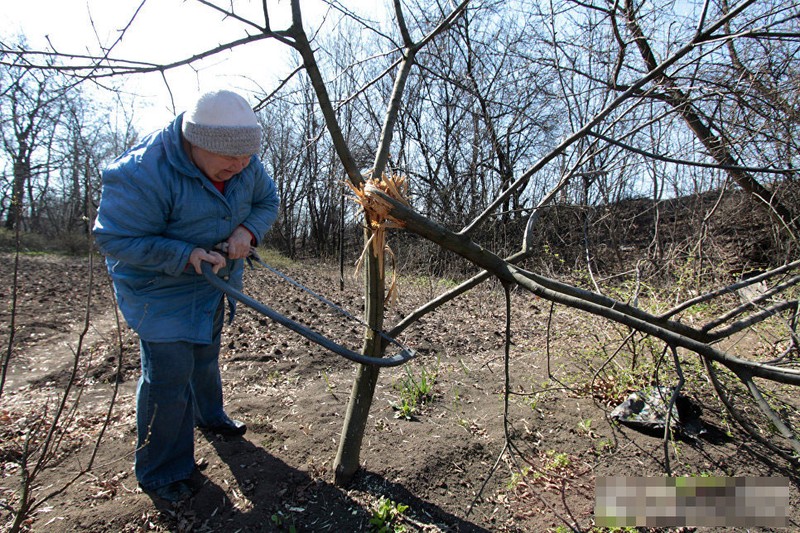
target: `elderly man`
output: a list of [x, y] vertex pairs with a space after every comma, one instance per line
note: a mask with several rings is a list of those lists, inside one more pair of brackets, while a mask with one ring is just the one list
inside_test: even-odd
[[[261, 146], [261, 128], [254, 113], [244, 98], [230, 91], [216, 91], [203, 94], [194, 106], [120, 156], [103, 173], [102, 195], [94, 228], [96, 242], [107, 259], [120, 310], [140, 339], [141, 375], [137, 390], [137, 444], [135, 460], [135, 473], [142, 489], [170, 502], [190, 497], [195, 490], [189, 479], [194, 471], [194, 426], [228, 436], [244, 435], [245, 424], [231, 419], [224, 410], [218, 358], [224, 311], [223, 295], [201, 276], [201, 262], [209, 262], [216, 274], [225, 276], [234, 287], [241, 288], [244, 259], [276, 219], [279, 201], [274, 184], [257, 156]], [[214, 248], [225, 242], [227, 259]]]

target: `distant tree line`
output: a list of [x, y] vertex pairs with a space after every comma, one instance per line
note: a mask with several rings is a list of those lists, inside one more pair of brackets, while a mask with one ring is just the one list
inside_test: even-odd
[[[714, 214], [707, 208], [686, 211], [696, 217], [695, 224], [676, 227], [661, 212], [672, 198], [727, 192], [737, 186], [754, 193], [779, 220], [771, 245], [781, 255], [797, 233], [798, 222], [781, 190], [795, 181], [799, 116], [796, 47], [796, 6], [764, 1], [748, 8], [748, 16], [731, 20], [724, 31], [742, 36], [692, 51], [672, 73], [658, 77], [649, 88], [636, 91], [603, 122], [508, 194], [491, 214], [492, 224], [480, 226], [478, 239], [502, 254], [517, 247], [529, 215], [548, 190], [559, 189], [548, 210], [549, 230], [541, 232], [540, 246], [579, 245], [570, 264], [607, 253], [620, 257], [626, 246], [623, 225], [651, 235], [650, 253], [654, 261], [696, 248]], [[464, 227], [561, 140], [583, 124], [683, 42], [690, 40], [702, 5], [655, 2], [644, 4], [557, 2], [546, 8], [535, 2], [476, 2], [448, 31], [420, 52], [399, 114], [387, 171], [409, 176], [411, 202], [417, 211], [454, 230]], [[98, 196], [101, 168], [145, 134], [135, 128], [135, 101], [97, 99], [67, 59], [31, 49], [23, 37], [0, 43], [0, 172], [0, 219], [7, 230], [15, 227], [57, 238], [87, 233]], [[277, 182], [282, 200], [280, 217], [268, 241], [289, 256], [333, 256], [343, 247], [351, 257], [363, 246], [355, 204], [345, 199], [344, 177], [308, 76], [293, 76], [257, 106], [266, 133], [261, 156]], [[382, 75], [392, 64], [392, 56], [382, 52], [390, 39], [375, 26], [347, 16], [334, 28], [319, 33], [320, 68], [329, 75], [328, 90], [358, 166], [368, 172], [378, 142], [385, 99], [391, 92], [392, 78]], [[428, 263], [437, 273], [448, 269], [448, 254], [429, 243], [407, 236], [398, 250], [404, 261]], [[647, 229], [611, 215], [603, 207], [632, 199], [646, 199]], [[434, 5], [413, 5], [419, 28], [431, 27], [443, 11]], [[716, 9], [730, 9], [724, 0]]]

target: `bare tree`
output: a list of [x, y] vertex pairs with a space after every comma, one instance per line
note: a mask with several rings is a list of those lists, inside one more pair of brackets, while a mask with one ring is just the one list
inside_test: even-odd
[[304, 144], [306, 130], [299, 121], [291, 120], [294, 110], [294, 106], [282, 100], [277, 100], [258, 113], [264, 129], [265, 146], [262, 160], [272, 175], [281, 199], [280, 214], [272, 233], [277, 234], [276, 239], [277, 243], [292, 259], [295, 255], [304, 223], [303, 215], [306, 183], [301, 177], [304, 159], [299, 151]]
[[[34, 194], [33, 177], [40, 174], [46, 176], [47, 157], [35, 157], [38, 151], [47, 152], [47, 146], [52, 138], [61, 115], [61, 98], [64, 90], [54, 85], [52, 77], [45, 72], [26, 69], [7, 63], [0, 72], [0, 81], [2, 104], [0, 111], [0, 131], [5, 154], [12, 164], [13, 170], [13, 179], [9, 196], [11, 200], [4, 224], [6, 228], [10, 230], [23, 221], [25, 200], [27, 196], [32, 218], [36, 218], [35, 213], [37, 207]], [[6, 51], [2, 55], [7, 58], [10, 52]]]

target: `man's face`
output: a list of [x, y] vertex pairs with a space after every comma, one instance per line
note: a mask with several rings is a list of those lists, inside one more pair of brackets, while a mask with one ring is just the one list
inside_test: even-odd
[[244, 169], [249, 163], [252, 155], [231, 156], [216, 154], [195, 146], [191, 145], [190, 150], [191, 159], [200, 170], [211, 180], [217, 182], [224, 182], [232, 178]]

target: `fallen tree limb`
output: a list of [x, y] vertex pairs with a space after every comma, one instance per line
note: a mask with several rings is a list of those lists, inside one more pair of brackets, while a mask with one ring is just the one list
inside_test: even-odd
[[619, 301], [529, 272], [512, 264], [476, 243], [463, 233], [458, 234], [423, 216], [375, 188], [366, 188], [366, 194], [378, 196], [387, 206], [387, 216], [399, 226], [422, 236], [478, 265], [504, 282], [515, 284], [544, 299], [587, 312], [620, 323], [658, 338], [671, 345], [689, 350], [727, 367], [736, 374], [762, 378], [785, 384], [800, 385], [800, 370], [778, 367], [758, 362], [741, 359], [711, 346], [712, 337], [700, 330], [676, 321], [665, 319]]
[[788, 462], [797, 464], [797, 458], [785, 450], [777, 446], [768, 439], [764, 438], [761, 434], [744, 416], [734, 405], [724, 388], [717, 374], [717, 370], [714, 366], [713, 362], [707, 359], [703, 359], [702, 361], [718, 397], [728, 411], [741, 428], [759, 442]]

